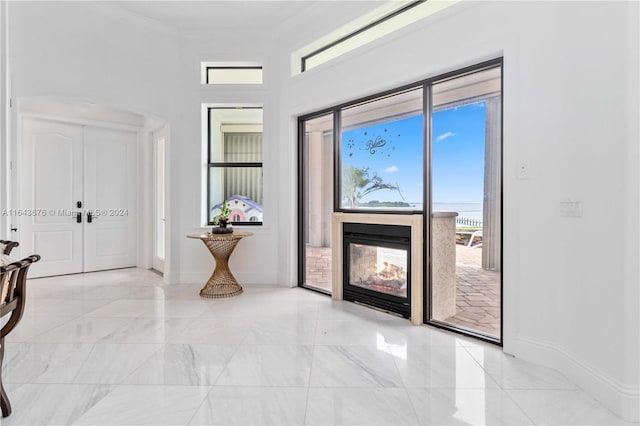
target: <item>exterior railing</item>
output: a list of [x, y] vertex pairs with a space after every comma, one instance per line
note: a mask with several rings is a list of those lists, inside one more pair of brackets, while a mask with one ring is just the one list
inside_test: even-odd
[[459, 225], [478, 227], [482, 228], [483, 224], [482, 220], [473, 219], [462, 217], [457, 217], [456, 220], [456, 224]]

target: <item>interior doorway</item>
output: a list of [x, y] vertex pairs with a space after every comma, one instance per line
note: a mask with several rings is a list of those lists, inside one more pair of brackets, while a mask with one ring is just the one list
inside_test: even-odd
[[165, 127], [153, 133], [153, 156], [154, 162], [153, 177], [154, 199], [154, 211], [153, 268], [159, 272], [164, 273], [165, 254], [166, 213], [165, 208], [166, 193], [165, 180], [166, 173], [165, 152], [168, 133]]

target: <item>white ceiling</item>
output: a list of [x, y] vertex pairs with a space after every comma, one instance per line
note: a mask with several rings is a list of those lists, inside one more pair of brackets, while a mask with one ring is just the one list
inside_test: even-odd
[[256, 29], [281, 30], [283, 26], [312, 25], [322, 21], [326, 25], [334, 21], [339, 25], [345, 22], [345, 11], [348, 19], [353, 19], [366, 13], [387, 2], [376, 0], [325, 1], [319, 0], [282, 0], [278, 1], [268, 0], [263, 1], [249, 0], [206, 0], [194, 1], [188, 0], [164, 1], [156, 0], [154, 1], [109, 1], [104, 3], [122, 9], [132, 14], [161, 23], [178, 31], [204, 31], [214, 29]]

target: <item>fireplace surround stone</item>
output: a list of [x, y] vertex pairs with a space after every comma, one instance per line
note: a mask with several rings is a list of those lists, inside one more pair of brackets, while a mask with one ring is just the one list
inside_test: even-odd
[[410, 226], [411, 230], [411, 266], [410, 270], [411, 278], [411, 314], [410, 319], [412, 323], [418, 325], [423, 323], [423, 275], [422, 270], [423, 260], [423, 238], [422, 215], [412, 214], [406, 215], [366, 213], [337, 213], [332, 214], [332, 299], [337, 300], [343, 300], [343, 223], [355, 223]]
[[[410, 226], [411, 230], [411, 266], [409, 272], [411, 276], [410, 289], [411, 298], [410, 305], [410, 319], [413, 325], [421, 325], [424, 321], [425, 296], [423, 291], [424, 273], [423, 215], [417, 214], [344, 213], [338, 212], [332, 214], [332, 299], [337, 300], [343, 300], [343, 227], [344, 223], [355, 223]], [[435, 318], [441, 318], [455, 314], [456, 304], [456, 289], [455, 285], [456, 263], [455, 238], [455, 220], [458, 213], [452, 212], [433, 212], [432, 217], [431, 237], [433, 246], [431, 255], [432, 259], [431, 281], [433, 286], [432, 297], [433, 311], [431, 315]]]

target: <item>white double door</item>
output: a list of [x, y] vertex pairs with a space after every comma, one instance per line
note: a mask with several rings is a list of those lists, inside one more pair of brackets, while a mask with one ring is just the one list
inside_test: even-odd
[[21, 254], [37, 253], [43, 258], [30, 269], [30, 277], [48, 276], [136, 266], [137, 260], [137, 177], [136, 166], [138, 133], [132, 131], [82, 125], [24, 117], [22, 132], [21, 188], [19, 192], [21, 223]]

